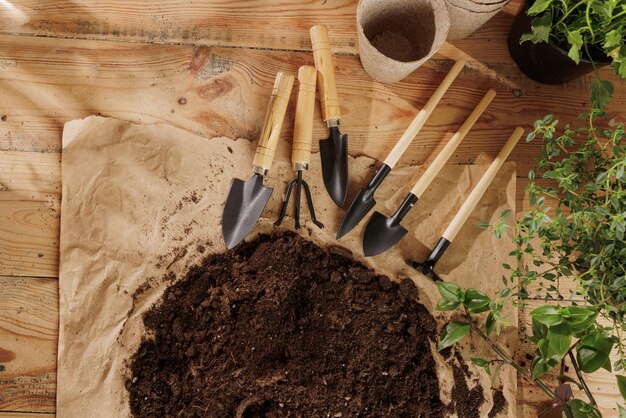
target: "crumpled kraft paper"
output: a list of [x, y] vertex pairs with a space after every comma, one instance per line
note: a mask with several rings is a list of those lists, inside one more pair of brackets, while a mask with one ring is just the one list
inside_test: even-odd
[[[63, 185], [60, 254], [60, 330], [58, 360], [57, 414], [61, 417], [125, 417], [130, 415], [125, 381], [129, 377], [126, 365], [144, 336], [142, 316], [159, 298], [168, 283], [182, 277], [187, 268], [207, 254], [226, 250], [221, 235], [222, 207], [234, 177], [246, 179], [251, 175], [251, 162], [256, 144], [245, 139], [233, 140], [225, 138], [205, 139], [167, 125], [140, 126], [116, 119], [91, 117], [66, 123], [63, 135], [62, 180]], [[433, 311], [439, 295], [433, 282], [407, 266], [404, 259], [424, 259], [486, 168], [479, 166], [446, 166], [403, 223], [410, 232], [398, 246], [383, 254], [369, 259], [361, 259], [361, 237], [365, 222], [337, 243], [334, 238], [342, 213], [331, 201], [323, 186], [319, 156], [314, 153], [310, 169], [304, 176], [310, 185], [318, 216], [327, 228], [320, 230], [308, 220], [308, 213], [303, 209], [304, 228], [299, 233], [321, 245], [339, 245], [348, 249], [366, 264], [391, 277], [411, 277], [420, 289], [420, 301], [444, 323], [448, 317]], [[515, 209], [515, 165], [506, 163], [475, 211], [437, 266], [439, 274], [466, 287], [476, 287], [493, 296], [501, 286], [502, 264], [510, 250], [510, 240], [497, 241], [491, 232], [476, 227], [480, 220], [495, 220], [505, 208]], [[290, 163], [290, 145], [281, 141], [266, 185], [273, 185], [275, 190], [254, 234], [272, 231], [286, 182], [295, 178]], [[377, 209], [387, 214], [396, 208], [420, 172], [414, 167], [398, 167], [392, 172], [376, 194]], [[371, 176], [378, 164], [368, 157], [350, 158], [351, 182], [349, 200]], [[515, 414], [516, 374], [507, 370], [501, 375], [508, 406], [501, 415]], [[476, 375], [467, 381], [471, 389], [479, 381], [485, 388], [486, 401], [480, 412], [485, 417], [492, 404], [489, 378], [470, 363], [468, 367]], [[453, 380], [450, 368], [437, 353], [442, 399], [448, 403]], [[465, 359], [487, 352], [479, 339], [473, 338], [464, 344], [461, 353]], [[501, 337], [501, 345], [514, 351], [518, 331], [514, 328]], [[293, 219], [287, 218], [283, 225], [293, 229]], [[511, 322], [517, 323], [516, 312], [511, 312]]]

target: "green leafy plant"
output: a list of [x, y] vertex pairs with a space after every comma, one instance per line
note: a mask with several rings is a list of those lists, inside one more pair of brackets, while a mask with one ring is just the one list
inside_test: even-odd
[[[535, 122], [534, 130], [527, 136], [527, 141], [542, 139], [541, 156], [534, 171], [529, 172], [530, 183], [527, 189], [531, 207], [514, 226], [513, 235], [514, 250], [509, 254], [515, 262], [502, 265], [511, 274], [502, 277], [504, 288], [493, 298], [476, 289], [463, 289], [454, 283], [444, 282], [437, 283], [441, 297], [436, 308], [441, 311], [454, 311], [461, 314], [446, 326], [440, 338], [438, 348], [443, 349], [452, 346], [471, 333], [475, 333], [486, 341], [495, 356], [491, 359], [474, 358], [473, 363], [493, 375], [501, 365], [509, 365], [539, 386], [568, 417], [601, 417], [596, 401], [584, 375], [605, 369], [616, 375], [616, 385], [626, 400], [626, 253], [626, 136], [623, 124], [607, 123], [605, 127], [597, 127], [603, 112], [597, 108], [580, 117], [586, 121], [586, 127], [576, 129], [568, 125], [557, 131], [559, 122], [550, 115]], [[497, 343], [495, 337], [509, 325], [502, 308], [510, 303], [524, 305], [528, 299], [545, 300], [545, 304], [531, 311], [531, 334], [528, 338], [535, 348], [532, 364], [525, 368], [514, 361]], [[495, 236], [503, 236], [507, 226], [504, 220], [509, 213], [505, 213], [492, 225], [481, 223], [482, 228], [493, 227]], [[540, 379], [553, 369], [558, 372], [558, 386], [551, 388]], [[587, 399], [574, 398], [572, 385], [581, 390]], [[626, 410], [620, 406], [620, 416], [626, 417]], [[617, 359], [611, 363], [610, 355], [615, 355]]]
[[[626, 3], [622, 0], [535, 0], [527, 11], [528, 15], [533, 17], [531, 25], [531, 32], [521, 36], [520, 42], [530, 41], [534, 43], [551, 41], [568, 52], [569, 57], [578, 64], [582, 58], [591, 61], [595, 68], [596, 62], [611, 62], [616, 74], [626, 79]], [[613, 84], [609, 81], [598, 78], [591, 86], [591, 96], [595, 107], [602, 108], [608, 103], [613, 91]]]

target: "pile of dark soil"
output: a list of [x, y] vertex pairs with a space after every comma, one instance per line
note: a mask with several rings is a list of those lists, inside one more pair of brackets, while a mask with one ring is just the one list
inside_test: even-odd
[[439, 398], [439, 384], [428, 341], [437, 339], [435, 321], [426, 309], [416, 301], [417, 289], [409, 279], [397, 284], [331, 249], [323, 249], [291, 233], [262, 237], [226, 253], [209, 256], [164, 293], [163, 300], [145, 316], [144, 321], [150, 337], [141, 344], [130, 365], [131, 378], [127, 382], [132, 413], [136, 416], [223, 417], [437, 417], [446, 415], [446, 409]]

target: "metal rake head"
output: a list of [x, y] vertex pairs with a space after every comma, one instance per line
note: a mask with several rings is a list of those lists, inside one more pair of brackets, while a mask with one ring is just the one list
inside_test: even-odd
[[282, 222], [286, 214], [287, 208], [292, 191], [295, 186], [295, 193], [294, 212], [295, 228], [300, 229], [300, 210], [302, 191], [304, 189], [305, 194], [312, 222], [320, 228], [324, 228], [324, 225], [316, 219], [312, 198], [309, 186], [302, 178], [302, 170], [298, 170], [298, 177], [288, 185], [282, 205], [280, 210], [278, 219], [274, 223], [275, 226], [279, 226]]

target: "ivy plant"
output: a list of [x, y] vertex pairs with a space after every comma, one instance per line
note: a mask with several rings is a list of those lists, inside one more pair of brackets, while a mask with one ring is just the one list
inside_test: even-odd
[[[520, 43], [529, 41], [535, 43], [551, 41], [568, 52], [569, 57], [578, 64], [582, 58], [591, 61], [595, 68], [597, 62], [610, 62], [618, 76], [626, 79], [626, 3], [622, 0], [535, 0], [527, 11], [528, 15], [532, 17], [531, 32], [521, 36]], [[591, 85], [591, 97], [596, 107], [602, 108], [608, 103], [613, 91], [613, 84], [607, 80], [598, 79]]]
[[[593, 391], [587, 384], [585, 375], [604, 369], [614, 373], [616, 386], [626, 400], [626, 139], [624, 124], [602, 121], [603, 112], [595, 107], [589, 114], [581, 115], [585, 127], [577, 128], [567, 125], [559, 130], [559, 121], [549, 115], [535, 122], [534, 129], [527, 137], [527, 141], [542, 140], [541, 155], [534, 170], [529, 172], [530, 183], [526, 191], [531, 207], [513, 227], [513, 242], [512, 261], [503, 265], [509, 274], [502, 277], [504, 288], [496, 295], [489, 296], [477, 289], [464, 289], [451, 282], [437, 282], [441, 297], [436, 308], [441, 311], [454, 311], [453, 320], [444, 329], [438, 344], [439, 350], [452, 346], [471, 333], [475, 333], [487, 342], [493, 353], [492, 359], [476, 358], [471, 361], [492, 375], [503, 365], [508, 365], [539, 386], [568, 417], [601, 417]], [[528, 337], [534, 348], [533, 361], [527, 368], [514, 361], [496, 342], [497, 336], [503, 328], [511, 326], [502, 310], [507, 304], [524, 305], [530, 299], [546, 301], [531, 311], [531, 333]], [[505, 211], [495, 224], [480, 223], [483, 228], [492, 227], [496, 236], [508, 237], [505, 219], [509, 213]], [[541, 380], [549, 371], [557, 371], [559, 385], [551, 388]], [[585, 396], [579, 399], [574, 397], [572, 387], [578, 388]], [[620, 417], [626, 417], [626, 409], [619, 405]]]

